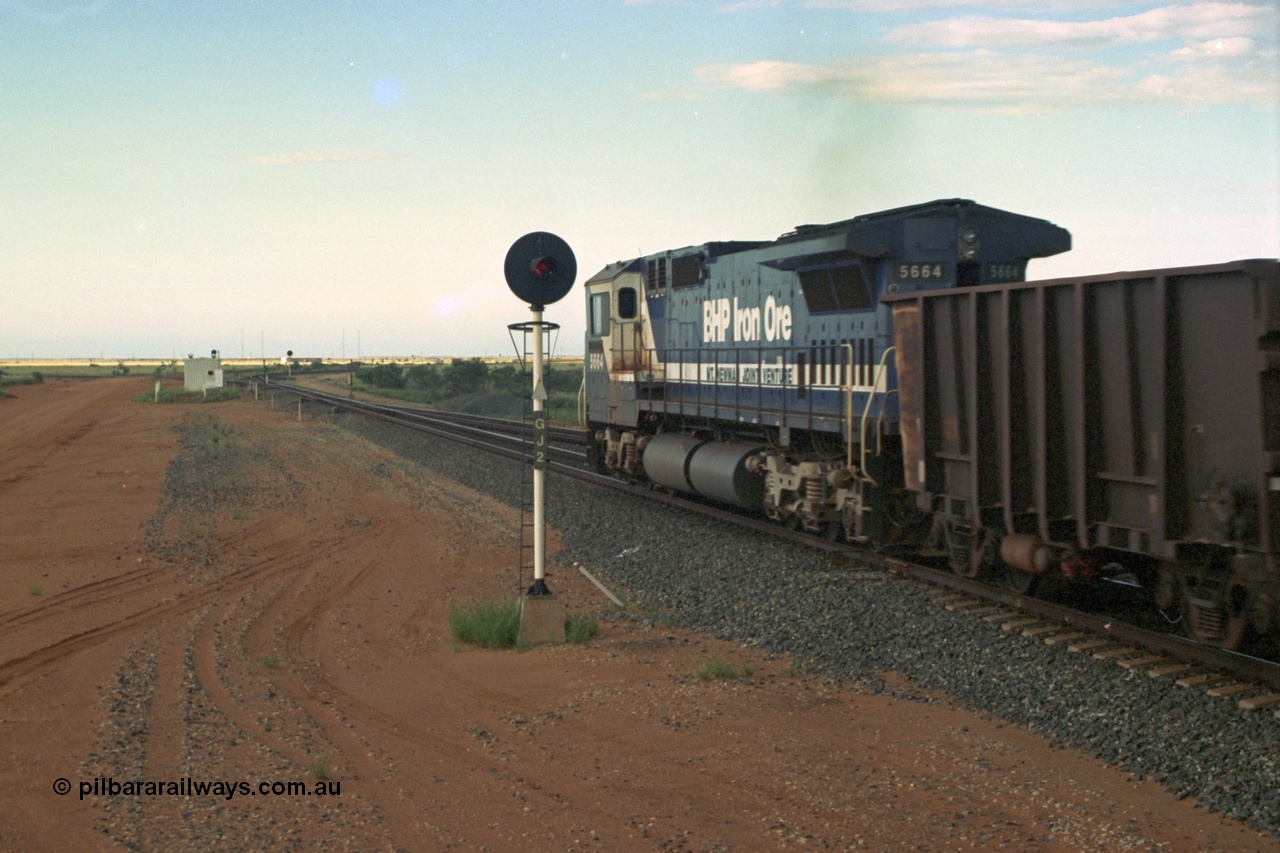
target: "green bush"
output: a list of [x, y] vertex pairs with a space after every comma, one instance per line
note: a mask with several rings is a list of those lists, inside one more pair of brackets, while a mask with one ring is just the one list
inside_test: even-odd
[[566, 620], [565, 624], [566, 642], [571, 643], [583, 643], [595, 637], [598, 633], [598, 626], [595, 620], [584, 616], [570, 615]]
[[419, 391], [432, 390], [440, 384], [440, 371], [438, 365], [431, 363], [425, 364], [416, 364], [409, 367], [405, 373], [406, 387], [410, 389]]
[[467, 604], [451, 604], [449, 610], [449, 624], [452, 635], [457, 641], [488, 648], [512, 648], [516, 645], [520, 619], [520, 607], [518, 599], [500, 602], [483, 602]]
[[391, 389], [405, 389], [406, 382], [403, 369], [399, 364], [392, 362], [356, 370], [356, 379], [378, 388]]
[[444, 372], [444, 380], [447, 392], [454, 396], [466, 393], [482, 392], [486, 390], [489, 367], [485, 362], [478, 358], [471, 359], [455, 359]]
[[[487, 648], [511, 649], [518, 645], [521, 606], [519, 598], [509, 601], [494, 601], [464, 604], [452, 603], [449, 609], [449, 624], [452, 635], [456, 641]], [[583, 643], [595, 637], [599, 630], [596, 621], [588, 617], [570, 615], [565, 621], [565, 634], [567, 643]]]
[[134, 402], [185, 403], [212, 403], [240, 399], [244, 392], [239, 387], [225, 387], [221, 388], [211, 388], [206, 391], [187, 391], [183, 389], [161, 389], [158, 398], [153, 390], [141, 392], [130, 399]]
[[[356, 369], [357, 389], [383, 397], [447, 408], [454, 398], [487, 393], [529, 399], [532, 390], [530, 374], [513, 363], [490, 365], [477, 358], [455, 360], [449, 364], [425, 363], [403, 367], [396, 363]], [[548, 364], [544, 372], [544, 386], [548, 392], [547, 411], [553, 421], [576, 424], [578, 416], [578, 394], [582, 379], [581, 361], [556, 366]]]
[[514, 396], [528, 396], [531, 390], [529, 377], [515, 364], [503, 364], [492, 367], [489, 371], [489, 386], [494, 393], [507, 394]]
[[739, 668], [730, 663], [718, 658], [712, 658], [704, 663], [695, 673], [700, 680], [727, 679], [733, 679], [749, 677], [754, 671], [749, 667]]

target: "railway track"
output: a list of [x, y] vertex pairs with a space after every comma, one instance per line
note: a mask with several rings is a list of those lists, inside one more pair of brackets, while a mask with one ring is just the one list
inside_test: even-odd
[[[1176, 678], [1179, 685], [1236, 701], [1245, 710], [1269, 709], [1280, 720], [1280, 663], [1203, 645], [1179, 635], [1146, 629], [1111, 615], [1094, 613], [1018, 593], [951, 572], [782, 527], [764, 519], [664, 492], [637, 486], [585, 469], [587, 438], [585, 430], [550, 426], [551, 471], [576, 480], [633, 494], [853, 560], [933, 588], [937, 604], [949, 610], [963, 611], [1033, 640], [1066, 647], [1154, 677]], [[335, 395], [288, 383], [255, 381], [268, 391], [289, 395], [300, 401], [327, 405], [333, 410], [353, 412], [510, 459], [526, 459], [530, 428], [522, 422], [385, 405]]]
[[[521, 459], [527, 456], [526, 446], [531, 436], [531, 426], [523, 422], [491, 417], [387, 405], [341, 396], [294, 384], [268, 380], [249, 380], [266, 390], [286, 393], [300, 400], [325, 404], [337, 410], [353, 412], [376, 418], [426, 434], [448, 439], [461, 444], [508, 458]], [[568, 465], [584, 465], [587, 458], [587, 435], [585, 430], [553, 426], [548, 426], [548, 436], [553, 461]]]

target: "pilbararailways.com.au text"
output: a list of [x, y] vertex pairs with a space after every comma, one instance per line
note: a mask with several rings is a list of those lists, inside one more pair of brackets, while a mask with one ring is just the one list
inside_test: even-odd
[[[79, 781], [79, 798], [111, 796], [201, 796], [220, 797], [228, 801], [238, 796], [341, 796], [341, 782], [336, 780], [294, 781], [263, 781], [255, 784], [247, 781], [222, 780], [206, 781], [184, 777], [175, 781], [137, 780], [118, 781], [111, 777], [97, 777], [90, 781], [84, 780]], [[64, 793], [70, 786], [55, 783], [55, 792]]]

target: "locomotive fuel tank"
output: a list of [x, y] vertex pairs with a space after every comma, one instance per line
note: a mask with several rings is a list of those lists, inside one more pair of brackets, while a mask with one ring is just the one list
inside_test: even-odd
[[679, 491], [692, 493], [741, 508], [758, 509], [762, 504], [764, 479], [750, 462], [762, 450], [761, 446], [738, 443], [708, 441], [682, 433], [665, 433], [654, 437], [644, 448], [642, 462], [645, 474], [655, 483]]

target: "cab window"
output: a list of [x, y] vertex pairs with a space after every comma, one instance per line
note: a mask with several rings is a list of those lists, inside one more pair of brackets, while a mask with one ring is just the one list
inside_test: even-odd
[[608, 292], [592, 294], [591, 301], [590, 332], [593, 336], [600, 337], [608, 335], [610, 330], [610, 296]]
[[629, 287], [623, 287], [618, 290], [617, 295], [617, 309], [620, 320], [629, 320], [634, 319], [637, 315], [637, 292], [635, 288]]

